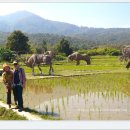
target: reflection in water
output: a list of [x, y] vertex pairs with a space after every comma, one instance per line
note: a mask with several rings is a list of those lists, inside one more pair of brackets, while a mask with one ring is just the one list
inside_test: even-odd
[[129, 108], [130, 106], [129, 102], [129, 98], [127, 97], [122, 93], [118, 93], [118, 96], [114, 97], [115, 98], [109, 97], [109, 93], [106, 97], [105, 99], [102, 94], [103, 93], [89, 93], [86, 95], [83, 94], [66, 97], [63, 97], [58, 99], [54, 99], [50, 101], [45, 101], [34, 108], [40, 112], [46, 113], [46, 108], [45, 106], [49, 107], [47, 112], [52, 113], [52, 106], [54, 109], [55, 113], [61, 117], [63, 119], [90, 119], [88, 120], [93, 119], [130, 119], [129, 112], [130, 112]]
[[53, 115], [59, 117], [63, 119], [91, 120], [96, 119], [96, 120], [101, 119], [110, 120], [114, 119], [119, 120], [125, 120], [130, 119], [130, 90], [129, 83], [130, 85], [129, 76], [126, 74], [122, 75], [116, 74], [103, 74], [96, 76], [94, 75], [82, 77], [82, 76], [77, 77], [65, 78], [44, 79], [34, 80], [28, 80], [27, 85], [27, 87], [24, 92], [24, 106], [32, 108], [40, 112]]

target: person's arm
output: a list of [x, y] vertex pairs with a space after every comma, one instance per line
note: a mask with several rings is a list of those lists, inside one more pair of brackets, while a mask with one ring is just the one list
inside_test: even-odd
[[12, 77], [11, 75], [12, 79], [11, 77], [12, 83], [13, 86], [14, 82], [14, 75], [13, 71], [11, 71]]
[[22, 67], [22, 73], [23, 83], [23, 87], [25, 87], [26, 79], [26, 77], [24, 69]]
[[2, 80], [5, 86], [7, 87], [8, 86], [8, 82], [7, 84], [5, 73], [3, 73], [2, 76]]

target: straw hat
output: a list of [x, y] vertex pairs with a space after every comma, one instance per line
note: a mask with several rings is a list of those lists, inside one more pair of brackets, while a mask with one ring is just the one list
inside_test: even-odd
[[5, 63], [3, 65], [3, 70], [7, 67], [11, 68], [10, 67], [10, 66]]

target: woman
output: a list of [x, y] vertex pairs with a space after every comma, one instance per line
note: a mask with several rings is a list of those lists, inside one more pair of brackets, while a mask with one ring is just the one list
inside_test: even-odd
[[9, 64], [8, 66], [5, 62], [5, 64], [3, 64], [3, 70], [2, 79], [4, 84], [6, 88], [7, 99], [7, 103], [9, 106], [10, 109], [11, 107], [11, 93], [13, 78], [13, 73], [10, 69]]

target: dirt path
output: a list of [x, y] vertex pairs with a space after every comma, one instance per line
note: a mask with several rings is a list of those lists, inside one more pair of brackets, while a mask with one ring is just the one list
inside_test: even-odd
[[[129, 71], [125, 70], [126, 71], [122, 70], [104, 70], [106, 71], [101, 71], [91, 72], [79, 73], [84, 71], [77, 71], [77, 74], [73, 74], [61, 75], [57, 75], [51, 76], [45, 75], [39, 76], [41, 75], [33, 76], [29, 73], [26, 73], [27, 79], [46, 79], [50, 78], [48, 79], [52, 78], [56, 78], [69, 77], [84, 76], [88, 75], [101, 74], [106, 74], [121, 73], [129, 73]], [[2, 78], [0, 75], [0, 82], [2, 82]]]
[[[122, 70], [112, 70], [98, 71], [98, 70], [94, 72], [77, 71], [76, 72], [78, 73], [70, 74], [64, 75], [66, 74], [62, 75], [58, 75], [50, 76], [46, 75], [40, 76], [34, 76], [27, 74], [27, 79], [47, 79], [50, 78], [48, 79], [52, 78], [56, 78], [69, 77], [84, 76], [89, 75], [102, 74], [106, 74], [121, 73], [129, 73], [129, 71], [125, 70], [126, 71]], [[84, 72], [85, 73], [80, 73], [80, 72]]]
[[[11, 109], [13, 111], [17, 113], [18, 115], [26, 117], [28, 120], [43, 120], [43, 119], [36, 115], [30, 114], [32, 113], [26, 112], [24, 111], [20, 112], [16, 109]], [[1, 101], [0, 102], [0, 106], [5, 107], [7, 109], [9, 109], [7, 104], [6, 104]], [[12, 106], [12, 108], [16, 107], [14, 106]]]

